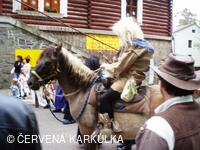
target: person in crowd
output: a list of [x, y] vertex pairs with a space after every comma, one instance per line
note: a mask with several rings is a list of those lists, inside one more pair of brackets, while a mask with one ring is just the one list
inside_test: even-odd
[[199, 129], [200, 121], [200, 105], [194, 101], [192, 96], [195, 90], [200, 87], [200, 77], [194, 70], [194, 59], [190, 56], [180, 55], [171, 53], [167, 59], [158, 67], [152, 67], [157, 74], [160, 81], [160, 90], [162, 94], [165, 101], [159, 106], [155, 110], [156, 115], [150, 118], [140, 130], [136, 138], [136, 145], [133, 146], [132, 150], [196, 150], [200, 150], [200, 127]]
[[85, 60], [85, 65], [89, 68], [94, 71], [95, 70], [97, 70], [100, 66], [100, 61], [98, 57], [96, 56], [92, 56], [88, 58]]
[[55, 112], [62, 112], [62, 108], [64, 108], [66, 103], [65, 104], [66, 99], [64, 97], [62, 89], [60, 86], [59, 84], [56, 90], [55, 103], [54, 107], [55, 105], [55, 110], [52, 111]]
[[12, 96], [13, 96], [17, 98], [21, 97], [20, 96], [20, 92], [19, 87], [18, 79], [14, 78], [12, 79], [12, 83], [10, 87], [11, 92]]
[[[101, 67], [104, 71], [104, 85], [109, 88], [105, 93], [101, 95], [100, 102], [101, 100], [100, 107], [100, 111], [99, 118], [102, 118], [98, 122], [97, 127], [93, 134], [94, 135], [108, 135], [105, 137], [110, 137], [110, 134], [112, 134], [112, 129], [115, 129], [115, 132], [121, 132], [122, 130], [117, 122], [114, 118], [113, 113], [113, 101], [122, 98], [122, 93], [127, 82], [128, 83], [135, 83], [130, 85], [137, 91], [137, 87], [139, 87], [142, 83], [145, 78], [145, 72], [147, 72], [149, 68], [150, 63], [150, 59], [151, 59], [154, 52], [154, 49], [151, 44], [144, 40], [144, 36], [142, 31], [139, 25], [138, 25], [133, 17], [127, 17], [123, 18], [116, 23], [114, 25], [112, 29], [118, 35], [121, 42], [121, 46], [120, 51], [118, 54], [118, 58], [115, 58], [115, 62], [111, 64], [102, 64]], [[129, 96], [130, 97], [135, 97], [136, 92]]]
[[[21, 101], [13, 97], [6, 96], [0, 93], [0, 142], [0, 149], [5, 150], [41, 150], [41, 144], [38, 137], [37, 141], [31, 138], [34, 136], [38, 136], [39, 138], [39, 131], [36, 117], [33, 111]], [[21, 140], [25, 140], [25, 136], [29, 137], [28, 141], [24, 142]], [[18, 138], [19, 134], [22, 137]]]
[[24, 98], [28, 96], [30, 91], [29, 90], [28, 83], [27, 85], [28, 77], [28, 76], [25, 72], [25, 70], [22, 66], [21, 70], [18, 80], [19, 81], [20, 95], [20, 96]]
[[24, 83], [24, 87], [26, 88], [24, 88], [26, 95], [30, 95], [31, 92], [29, 87], [28, 86], [27, 82], [30, 76], [31, 70], [30, 58], [28, 55], [24, 60], [24, 64], [22, 68], [24, 71], [24, 73], [26, 77], [26, 81]]
[[31, 70], [30, 57], [28, 56], [24, 59], [24, 63], [23, 68], [25, 73], [28, 79], [30, 76]]
[[15, 61], [14, 66], [14, 77], [18, 79], [21, 71], [21, 69], [23, 66], [23, 59], [21, 55], [18, 55], [17, 57], [17, 61]]
[[44, 109], [49, 108], [50, 102], [52, 102], [53, 106], [54, 104], [55, 92], [54, 83], [53, 81], [50, 81], [44, 86], [43, 91], [43, 98], [46, 100], [47, 104], [47, 105], [42, 108], [46, 108]]

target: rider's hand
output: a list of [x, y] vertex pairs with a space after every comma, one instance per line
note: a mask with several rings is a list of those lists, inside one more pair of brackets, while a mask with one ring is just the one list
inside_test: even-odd
[[104, 86], [104, 87], [109, 88], [110, 88], [110, 87], [112, 83], [112, 78], [105, 78], [101, 80], [103, 81], [102, 82]]

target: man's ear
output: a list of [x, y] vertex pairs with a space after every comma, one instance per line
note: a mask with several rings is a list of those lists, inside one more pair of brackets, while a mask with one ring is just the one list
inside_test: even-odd
[[163, 94], [164, 89], [162, 80], [159, 80], [160, 93], [161, 92]]

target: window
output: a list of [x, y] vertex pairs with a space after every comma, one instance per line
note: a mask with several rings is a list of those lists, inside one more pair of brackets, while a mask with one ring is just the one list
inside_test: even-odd
[[50, 12], [59, 13], [60, 11], [60, 0], [45, 0], [44, 9], [46, 12]]
[[137, 0], [126, 0], [126, 16], [134, 16], [136, 19], [137, 13]]
[[137, 20], [137, 22], [141, 25], [142, 25], [143, 19], [143, 0], [121, 0], [121, 18], [123, 18], [127, 16], [134, 16]]
[[[22, 2], [36, 9], [38, 9], [38, 0], [22, 0]], [[28, 10], [32, 11], [35, 10], [27, 6], [22, 4], [22, 10]]]
[[192, 48], [192, 40], [188, 40], [188, 48]]
[[[51, 13], [52, 16], [60, 18], [61, 17], [67, 17], [68, 1], [69, 0], [20, 0], [29, 5], [33, 7], [42, 12], [53, 12], [53, 14]], [[40, 16], [40, 14], [39, 13], [35, 11], [30, 13], [28, 11], [32, 10], [28, 7], [23, 5], [17, 1], [16, 0], [12, 0], [13, 4], [13, 8], [12, 10], [15, 14], [17, 11], [17, 13], [22, 15], [37, 16], [37, 15]], [[27, 11], [24, 11], [25, 10]]]
[[192, 29], [192, 33], [195, 33], [197, 31], [194, 29]]

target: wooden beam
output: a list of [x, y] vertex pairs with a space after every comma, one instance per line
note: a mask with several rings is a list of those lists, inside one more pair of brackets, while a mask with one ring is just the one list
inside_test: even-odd
[[3, 7], [2, 4], [3, 6], [2, 0], [0, 0], [0, 14], [4, 13], [3, 12]]

